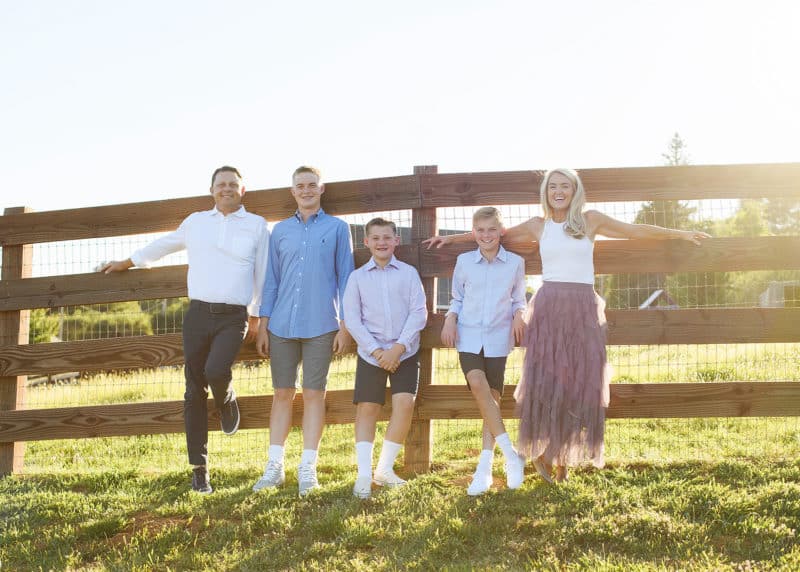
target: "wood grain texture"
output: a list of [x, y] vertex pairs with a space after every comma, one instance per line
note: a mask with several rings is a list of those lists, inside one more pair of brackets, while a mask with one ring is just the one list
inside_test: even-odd
[[[27, 344], [29, 340], [30, 318], [30, 310], [0, 311], [0, 347], [16, 347], [20, 344]], [[33, 249], [31, 245], [21, 245], [2, 248], [2, 281], [27, 278], [31, 274]], [[13, 374], [0, 377], [0, 411], [21, 410], [25, 407], [26, 376]], [[9, 442], [0, 443], [0, 476], [21, 472], [24, 464], [25, 443], [15, 443], [10, 439]], [[5, 214], [11, 215], [31, 212], [28, 207], [13, 207], [5, 209]]]
[[144, 270], [138, 269], [108, 274], [90, 273], [59, 276], [30, 278], [19, 280], [0, 281], [0, 310], [10, 310], [24, 308], [52, 308], [66, 306], [180, 297], [187, 294], [186, 278], [187, 272], [187, 265], [175, 265]]
[[[404, 465], [407, 470], [422, 473], [429, 472], [433, 458], [434, 429], [430, 421], [422, 419], [415, 415], [408, 433], [404, 450]], [[420, 241], [438, 233], [436, 208], [413, 208], [412, 213], [412, 244], [418, 245]], [[424, 389], [434, 383], [435, 371], [433, 349], [422, 347], [419, 352], [420, 371], [419, 378], [420, 398], [424, 400]], [[421, 281], [426, 298], [426, 305], [430, 315], [434, 307], [437, 279], [433, 277], [423, 277]], [[428, 175], [435, 175], [438, 171], [438, 167], [434, 165], [427, 166], [414, 166], [414, 175], [420, 177]]]
[[[595, 266], [597, 274], [657, 272], [707, 272], [794, 269], [800, 268], [800, 237], [728, 238], [708, 239], [700, 248], [684, 241], [620, 240], [600, 240], [595, 248]], [[96, 273], [4, 280], [0, 281], [0, 311], [128, 301], [186, 296], [186, 265], [178, 265], [106, 275]], [[400, 245], [395, 253], [398, 259], [419, 268], [421, 278], [448, 277], [452, 275], [457, 255], [472, 249], [471, 245], [452, 245], [430, 250], [410, 245]], [[541, 264], [537, 243], [509, 243], [506, 247], [526, 258], [526, 274], [541, 274]], [[370, 259], [369, 250], [357, 249], [354, 255], [357, 268]]]
[[[759, 417], [800, 416], [800, 382], [722, 382], [718, 383], [647, 383], [611, 384], [611, 398], [607, 418], [668, 418]], [[480, 419], [480, 414], [469, 391], [463, 386], [434, 386], [426, 388], [425, 399], [419, 402], [418, 410], [421, 418], [444, 419]], [[516, 405], [512, 395], [517, 386], [506, 385], [501, 406], [503, 418], [517, 417]]]
[[[800, 416], [800, 382], [726, 382], [721, 383], [670, 383], [612, 384], [608, 418], [686, 418]], [[26, 441], [178, 433], [184, 430], [181, 401], [111, 405], [0, 412], [0, 441]], [[430, 385], [422, 388], [415, 413], [418, 422], [436, 419], [480, 419], [480, 414], [470, 392], [462, 385], [450, 386]], [[268, 395], [239, 397], [242, 430], [268, 428], [272, 397]], [[348, 424], [354, 422], [355, 408], [352, 402], [352, 390], [328, 391], [326, 402], [326, 423], [331, 424]], [[501, 406], [504, 418], [516, 417], [513, 395], [515, 386], [507, 385]], [[293, 426], [302, 424], [303, 397], [298, 393], [293, 404]], [[209, 404], [210, 429], [215, 430], [220, 426], [211, 398]], [[387, 420], [391, 413], [391, 400], [387, 391], [387, 404], [381, 412], [381, 420]], [[413, 442], [407, 441], [406, 447], [411, 448]]]
[[[0, 246], [128, 235], [174, 230], [186, 216], [195, 211], [207, 210], [213, 207], [213, 200], [209, 193], [204, 195], [184, 198], [23, 214], [11, 214], [0, 218]], [[326, 184], [321, 206], [330, 214], [344, 214], [413, 208], [420, 205], [417, 179], [411, 175], [330, 183]], [[296, 204], [289, 190], [285, 188], [247, 191], [243, 203], [247, 210], [265, 217], [269, 221], [282, 220], [296, 211]]]
[[[699, 272], [750, 271], [756, 270], [800, 269], [800, 237], [790, 236], [766, 236], [747, 238], [734, 237], [707, 239], [699, 246], [680, 240], [597, 240], [595, 244], [594, 261], [596, 274]], [[457, 244], [429, 250], [421, 247], [419, 251], [419, 268], [421, 276], [450, 277], [454, 269], [457, 255], [475, 249], [474, 244]], [[526, 262], [526, 274], [533, 275], [542, 274], [541, 260], [536, 242], [503, 244], [505, 248], [522, 256]]]
[[[794, 197], [800, 195], [800, 163], [778, 163], [772, 164], [677, 166], [657, 167], [590, 169], [579, 170], [589, 201], [597, 202], [708, 199], [721, 198], [743, 198]], [[421, 176], [422, 207], [472, 206], [508, 204], [539, 204], [539, 187], [545, 171], [510, 171], [502, 172], [464, 173]]]
[[[800, 308], [757, 308], [721, 309], [655, 310], [610, 310], [606, 312], [609, 328], [608, 345], [637, 345], [735, 343], [779, 343], [800, 341]], [[43, 375], [74, 371], [98, 371], [147, 368], [181, 365], [183, 361], [180, 333], [159, 335], [70, 342], [0, 347], [0, 376]], [[429, 314], [428, 323], [421, 336], [422, 350], [441, 347], [440, 334], [444, 317], [440, 314]], [[253, 344], [245, 344], [236, 360], [259, 360]]]

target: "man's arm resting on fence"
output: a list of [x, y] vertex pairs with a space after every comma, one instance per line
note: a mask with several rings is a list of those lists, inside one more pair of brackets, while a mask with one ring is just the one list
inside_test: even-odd
[[112, 261], [101, 264], [101, 265], [98, 271], [103, 273], [108, 274], [112, 272], [116, 272], [125, 271], [134, 266], [133, 261], [129, 258], [119, 261]]

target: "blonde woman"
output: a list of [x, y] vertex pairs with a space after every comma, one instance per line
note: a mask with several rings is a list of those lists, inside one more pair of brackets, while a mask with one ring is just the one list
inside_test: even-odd
[[[681, 239], [699, 245], [701, 240], [710, 237], [705, 232], [670, 229], [651, 225], [624, 223], [595, 210], [583, 211], [586, 201], [584, 187], [576, 171], [569, 169], [554, 169], [545, 174], [540, 189], [540, 199], [545, 217], [534, 217], [506, 231], [505, 241], [538, 241], [541, 256], [543, 285], [529, 305], [525, 340], [526, 352], [521, 380], [515, 393], [520, 415], [518, 451], [531, 458], [538, 472], [547, 482], [567, 480], [568, 468], [587, 461], [598, 467], [604, 466], [604, 434], [605, 412], [609, 402], [609, 382], [606, 364], [606, 334], [605, 303], [594, 291], [593, 249], [595, 235], [614, 238]], [[469, 240], [470, 234], [432, 237], [424, 242], [428, 247]]]

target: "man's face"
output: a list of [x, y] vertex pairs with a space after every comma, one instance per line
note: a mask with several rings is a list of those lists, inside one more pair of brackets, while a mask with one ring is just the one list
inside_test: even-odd
[[210, 191], [214, 199], [217, 209], [224, 214], [229, 214], [239, 209], [241, 205], [242, 198], [245, 192], [245, 188], [242, 183], [242, 181], [234, 172], [226, 171], [217, 173]]
[[364, 243], [369, 249], [376, 262], [385, 264], [390, 261], [396, 247], [399, 243], [400, 237], [396, 236], [391, 226], [387, 226], [371, 225], [369, 230], [364, 239]]
[[320, 184], [319, 177], [313, 173], [307, 172], [303, 172], [294, 176], [293, 183], [294, 183], [291, 191], [297, 203], [299, 209], [309, 211], [315, 211], [319, 210], [321, 201], [321, 196], [324, 191], [324, 186]]

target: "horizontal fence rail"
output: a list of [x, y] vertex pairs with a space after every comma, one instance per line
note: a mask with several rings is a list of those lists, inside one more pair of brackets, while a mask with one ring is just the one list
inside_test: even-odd
[[[705, 383], [649, 383], [611, 384], [611, 401], [607, 413], [607, 418], [686, 418], [791, 416], [800, 413], [800, 384], [791, 382], [709, 382]], [[165, 401], [161, 402], [12, 411], [0, 413], [0, 434], [10, 440], [21, 441], [179, 433], [183, 431], [183, 401]], [[481, 419], [480, 413], [474, 399], [465, 386], [428, 385], [420, 389], [414, 420], [459, 419]], [[262, 429], [268, 427], [272, 396], [240, 396], [241, 429]], [[353, 390], [334, 390], [328, 392], [326, 398], [326, 424], [354, 423]], [[518, 417], [513, 396], [516, 385], [506, 385], [501, 405], [504, 418]], [[292, 425], [300, 425], [303, 413], [303, 399], [293, 401]], [[380, 420], [388, 420], [391, 413], [391, 396], [387, 389], [386, 405], [381, 412]], [[209, 419], [211, 429], [218, 426], [218, 416], [209, 400]]]
[[[701, 249], [685, 241], [626, 240], [598, 240], [595, 247], [595, 270], [597, 274], [611, 274], [635, 271], [655, 273], [743, 271], [781, 269], [800, 269], [800, 237], [784, 236], [767, 236], [750, 238], [714, 238], [705, 240]], [[106, 275], [91, 273], [0, 281], [0, 311], [166, 298], [186, 295], [186, 265], [178, 265]], [[398, 259], [418, 268], [422, 278], [451, 276], [457, 255], [475, 248], [470, 245], [450, 245], [430, 250], [420, 246], [404, 245], [397, 248], [395, 254]], [[526, 274], [541, 274], [541, 261], [536, 243], [511, 243], [504, 246], [526, 259]], [[355, 251], [356, 267], [370, 259], [366, 248]]]
[[[186, 296], [186, 266], [171, 266], [104, 275], [93, 273], [29, 278], [22, 262], [24, 253], [29, 267], [31, 244], [120, 236], [173, 230], [190, 212], [211, 208], [213, 201], [207, 196], [35, 213], [10, 208], [0, 220], [0, 244], [3, 248], [4, 270], [0, 286], [0, 321], [5, 341], [0, 340], [0, 474], [20, 470], [20, 444], [36, 440], [174, 433], [183, 431], [182, 401], [22, 410], [26, 375], [149, 369], [183, 364], [181, 334], [168, 334], [27, 345], [28, 311], [32, 309], [170, 298]], [[430, 297], [435, 291], [435, 279], [451, 276], [458, 254], [476, 248], [472, 243], [427, 250], [418, 242], [435, 232], [437, 207], [536, 204], [543, 171], [437, 174], [435, 167], [415, 168], [414, 175], [328, 183], [322, 202], [327, 213], [340, 215], [412, 209], [412, 244], [398, 247], [396, 257], [418, 268]], [[800, 197], [800, 163], [774, 164], [588, 169], [580, 170], [590, 202], [720, 199], [754, 199]], [[800, 308], [731, 308], [608, 310], [609, 345], [800, 343]], [[595, 272], [603, 274], [800, 270], [800, 236], [762, 236], [748, 238], [722, 237], [709, 239], [699, 248], [685, 241], [597, 240], [595, 247]], [[608, 418], [800, 416], [800, 383], [744, 380], [719, 383], [613, 383]], [[424, 471], [429, 465], [432, 419], [480, 419], [475, 402], [464, 386], [435, 385], [432, 350], [443, 347], [439, 338], [444, 316], [431, 313], [422, 337], [422, 350], [426, 352], [412, 431], [406, 443], [406, 461], [420, 462]], [[288, 188], [248, 191], [244, 201], [247, 209], [273, 222], [289, 216], [296, 208]], [[268, 428], [271, 395], [241, 396], [242, 429]], [[328, 391], [326, 418], [329, 423], [353, 423], [352, 390]], [[537, 243], [506, 244], [526, 259], [526, 275], [542, 273]], [[503, 416], [514, 417], [513, 386], [507, 386], [502, 403]], [[251, 343], [242, 348], [238, 361], [261, 360]], [[293, 424], [301, 424], [302, 399], [294, 401]], [[361, 248], [354, 253], [357, 267], [368, 260], [369, 252]], [[391, 399], [380, 415], [388, 420]]]
[[[800, 308], [749, 308], [714, 309], [627, 310], [607, 310], [609, 345], [708, 344], [713, 343], [775, 343], [800, 342]], [[86, 372], [112, 370], [144, 369], [154, 367], [183, 365], [181, 334], [146, 335], [79, 341], [10, 346], [0, 349], [0, 376], [40, 375], [76, 371]], [[431, 314], [421, 336], [421, 348], [442, 348], [440, 333], [444, 320], [441, 314]], [[253, 344], [245, 344], [237, 357], [239, 361], [249, 361], [262, 359], [256, 352]]]

